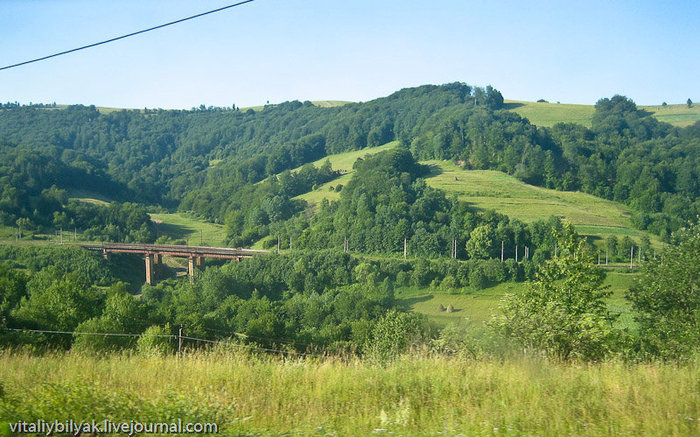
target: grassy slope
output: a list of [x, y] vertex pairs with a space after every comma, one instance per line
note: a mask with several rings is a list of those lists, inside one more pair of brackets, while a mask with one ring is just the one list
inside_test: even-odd
[[158, 223], [158, 236], [166, 236], [174, 240], [184, 240], [186, 244], [212, 246], [224, 246], [226, 242], [226, 234], [224, 226], [207, 222], [199, 219], [189, 217], [180, 213], [151, 213], [150, 215], [153, 221]]
[[[331, 200], [338, 200], [340, 193], [328, 188], [335, 187], [341, 184], [346, 186], [354, 172], [353, 165], [358, 158], [362, 158], [369, 155], [378, 153], [396, 147], [398, 144], [397, 140], [381, 146], [327, 156], [313, 163], [315, 166], [320, 167], [326, 160], [330, 160], [333, 170], [338, 170], [343, 173], [340, 177], [320, 186], [316, 189], [298, 196], [296, 198], [307, 201], [310, 205], [314, 205], [320, 202], [324, 198]], [[293, 170], [298, 171], [300, 167]]]
[[592, 105], [543, 103], [505, 100], [505, 108], [511, 110], [528, 119], [535, 125], [550, 127], [559, 122], [572, 122], [582, 124], [587, 127], [591, 128], [591, 119], [595, 109]]
[[582, 234], [603, 237], [610, 234], [627, 235], [639, 239], [645, 232], [634, 229], [630, 221], [631, 212], [629, 208], [619, 203], [602, 199], [585, 193], [558, 191], [529, 185], [513, 177], [501, 172], [484, 170], [464, 170], [448, 161], [426, 161], [432, 167], [432, 175], [427, 178], [427, 185], [457, 194], [459, 199], [467, 202], [479, 209], [492, 209], [525, 222], [529, 222], [554, 215], [565, 218], [572, 222]]
[[[520, 115], [529, 119], [531, 123], [540, 126], [550, 127], [559, 122], [572, 122], [591, 127], [591, 120], [595, 109], [593, 105], [562, 104], [552, 103], [543, 103], [506, 100], [506, 109], [512, 110]], [[694, 104], [690, 109], [684, 103], [664, 106], [638, 106], [638, 108], [649, 112], [659, 120], [680, 127], [688, 126], [700, 120], [700, 106]]]
[[98, 193], [92, 192], [88, 190], [82, 189], [71, 189], [68, 193], [70, 199], [93, 204], [105, 206], [114, 201]]

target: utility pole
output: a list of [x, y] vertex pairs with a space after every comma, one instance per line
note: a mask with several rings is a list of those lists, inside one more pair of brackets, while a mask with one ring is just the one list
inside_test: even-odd
[[277, 252], [279, 255], [280, 251], [280, 237], [278, 234], [277, 239]]
[[407, 258], [407, 238], [404, 238], [404, 244], [403, 257], [405, 261]]
[[63, 245], [63, 231], [61, 226], [60, 231], [60, 244]]
[[178, 333], [178, 356], [180, 360], [182, 357], [182, 325], [180, 325]]
[[515, 249], [515, 261], [517, 264], [518, 260], [518, 247], [516, 244]]
[[634, 250], [634, 246], [631, 246], [630, 259], [630, 269], [634, 268], [633, 267], [633, 260]]
[[504, 262], [504, 242], [502, 239], [501, 252], [501, 262]]

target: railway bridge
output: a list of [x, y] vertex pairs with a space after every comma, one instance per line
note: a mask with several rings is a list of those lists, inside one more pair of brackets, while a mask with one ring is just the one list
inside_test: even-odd
[[196, 246], [176, 245], [148, 244], [114, 243], [79, 243], [75, 245], [91, 250], [100, 251], [106, 259], [110, 253], [126, 253], [143, 254], [145, 259], [145, 279], [147, 284], [152, 285], [155, 279], [156, 273], [162, 269], [163, 255], [188, 258], [188, 274], [192, 282], [195, 268], [204, 269], [204, 258], [234, 259], [238, 261], [244, 258], [270, 253], [270, 251], [236, 248]]

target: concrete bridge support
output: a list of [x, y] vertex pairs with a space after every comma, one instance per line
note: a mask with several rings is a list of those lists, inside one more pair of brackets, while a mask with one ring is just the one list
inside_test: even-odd
[[146, 254], [145, 257], [145, 261], [146, 273], [145, 271], [146, 283], [149, 285], [153, 285], [154, 279], [154, 261], [153, 254]]
[[163, 278], [164, 268], [162, 254], [158, 253], [157, 252], [154, 256], [154, 277], [157, 278]]
[[188, 274], [190, 279], [190, 283], [193, 283], [194, 277], [195, 268], [199, 270], [204, 270], [204, 257], [198, 256], [190, 256], [188, 260]]

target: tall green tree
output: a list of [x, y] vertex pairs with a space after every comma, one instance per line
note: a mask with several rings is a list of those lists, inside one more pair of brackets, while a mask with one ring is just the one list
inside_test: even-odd
[[611, 350], [615, 336], [612, 326], [614, 316], [608, 311], [604, 299], [611, 294], [603, 284], [605, 273], [594, 265], [593, 256], [583, 240], [576, 233], [570, 223], [566, 223], [562, 234], [558, 237], [560, 254], [542, 265], [535, 278], [523, 292], [506, 295], [503, 302], [503, 315], [490, 322], [500, 332], [527, 347], [542, 351], [551, 356], [564, 360], [574, 359], [595, 360], [604, 358]]
[[638, 314], [637, 319], [640, 325], [640, 335], [646, 352], [666, 358], [675, 358], [687, 356], [700, 346], [700, 223], [682, 230], [674, 234], [675, 244], [668, 247], [658, 259], [649, 261], [645, 266], [643, 275], [630, 290], [627, 296]]

